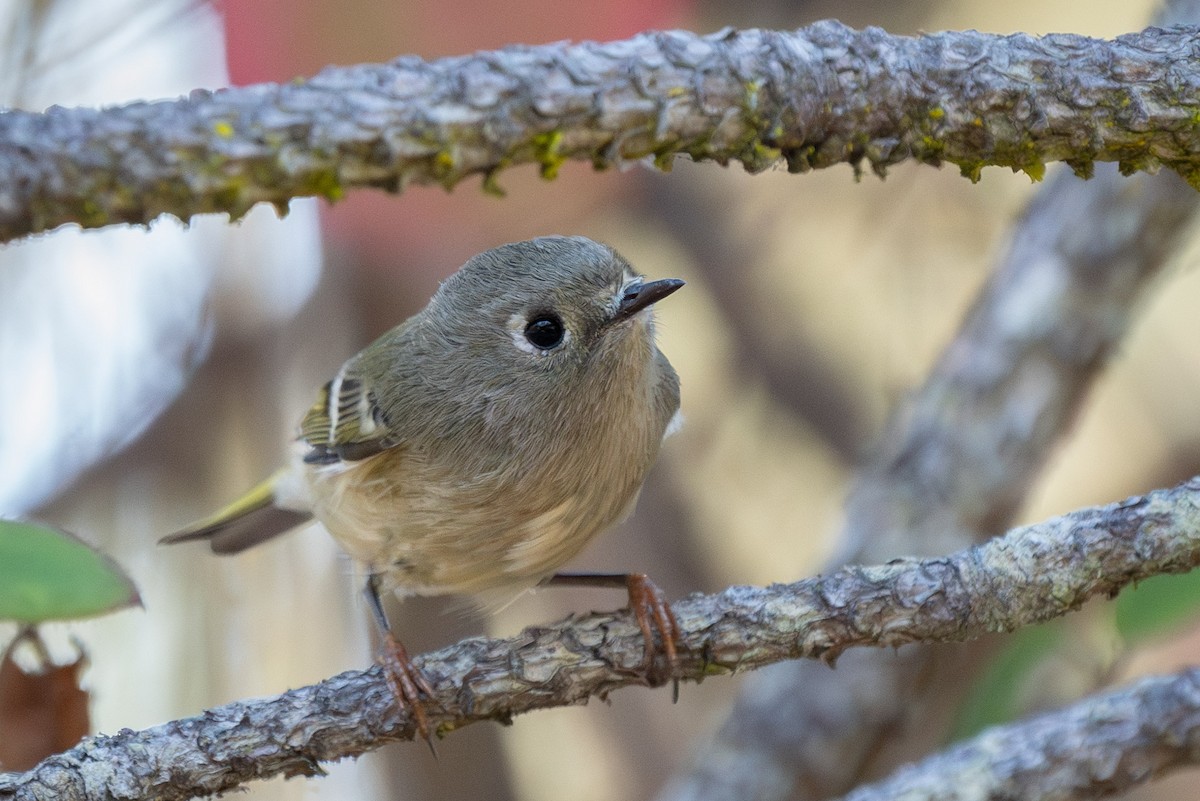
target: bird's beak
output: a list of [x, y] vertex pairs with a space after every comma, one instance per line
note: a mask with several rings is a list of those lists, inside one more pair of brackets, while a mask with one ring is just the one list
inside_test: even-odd
[[630, 318], [638, 312], [645, 309], [676, 291], [684, 285], [684, 280], [669, 278], [646, 283], [632, 283], [624, 289], [613, 318], [614, 322]]

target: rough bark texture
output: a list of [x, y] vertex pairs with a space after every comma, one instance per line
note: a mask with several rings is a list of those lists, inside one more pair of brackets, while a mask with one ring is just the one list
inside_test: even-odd
[[[1075, 416], [1084, 394], [1125, 332], [1137, 299], [1176, 247], [1198, 207], [1196, 193], [1173, 176], [1123, 178], [1108, 169], [1085, 185], [1064, 174], [1039, 194], [1014, 234], [1014, 244], [925, 386], [887, 431], [875, 461], [864, 471], [850, 497], [842, 551], [836, 562], [879, 562], [900, 554], [945, 553], [990, 536], [1008, 524], [1041, 465]], [[811, 664], [783, 665], [753, 679], [714, 738], [662, 794], [669, 800], [823, 798], [845, 792], [898, 756], [880, 748], [882, 742], [903, 743], [902, 757], [912, 758], [937, 742], [945, 712], [964, 673], [965, 650], [914, 649], [886, 659], [868, 653], [847, 655], [835, 673]]]
[[327, 69], [309, 80], [190, 94], [189, 98], [97, 110], [53, 108], [44, 113], [6, 112], [0, 121], [0, 242], [74, 222], [86, 227], [222, 211], [238, 217], [259, 200], [285, 207], [291, 197], [317, 195], [336, 200], [349, 188], [371, 186], [397, 191], [412, 183], [453, 185], [470, 174], [484, 175], [487, 187], [505, 166], [535, 162], [550, 177], [565, 159], [589, 160], [599, 168], [652, 156], [663, 167], [676, 153], [761, 170], [783, 159], [792, 172], [865, 161], [878, 174], [902, 160], [956, 164], [973, 180], [986, 165], [1008, 166], [1039, 178], [1048, 162], [1064, 160], [1086, 176], [1096, 161], [1119, 161], [1126, 172], [1167, 166], [1192, 179], [1200, 166], [1200, 50], [1195, 29], [1150, 30], [1106, 41], [1066, 33], [1044, 37], [955, 32], [906, 37], [824, 21], [794, 32], [728, 30], [704, 37], [681, 31], [641, 34], [626, 41], [517, 47], [430, 62], [407, 56], [386, 64]]
[[[1138, 300], [1186, 235], [1200, 205], [1195, 192], [1172, 175], [1120, 177], [1115, 169], [1099, 169], [1096, 180], [1084, 184], [1063, 173], [1043, 188], [1013, 232], [1012, 245], [924, 386], [896, 415], [849, 497], [840, 553], [830, 564], [881, 562], [896, 555], [947, 553], [983, 539], [1009, 526], [1041, 466], [1073, 420], [1091, 384], [1123, 337]], [[922, 753], [939, 742], [973, 661], [986, 657], [974, 648], [909, 649], [890, 659], [874, 653], [849, 653], [833, 673], [810, 663], [782, 664], [752, 678], [718, 731], [664, 790], [659, 801], [720, 801], [732, 797], [757, 801], [829, 798]], [[1175, 2], [1168, 11], [1169, 22], [1196, 20], [1197, 2]]]
[[[1086, 509], [1013, 531], [986, 544], [943, 558], [898, 560], [878, 567], [848, 567], [826, 576], [766, 588], [736, 587], [712, 596], [694, 595], [673, 606], [683, 635], [677, 678], [696, 680], [793, 658], [832, 659], [849, 646], [898, 646], [914, 642], [959, 641], [1064, 615], [1094, 595], [1112, 595], [1129, 583], [1163, 573], [1187, 571], [1200, 563], [1200, 477], [1184, 484], [1103, 507]], [[93, 737], [23, 774], [0, 774], [0, 801], [111, 801], [115, 799], [184, 799], [228, 790], [259, 777], [320, 774], [320, 762], [354, 756], [415, 733], [410, 716], [399, 711], [378, 669], [347, 673], [270, 699], [238, 702], [143, 731]], [[630, 614], [597, 614], [529, 630], [510, 640], [472, 638], [417, 660], [438, 694], [428, 708], [431, 723], [441, 734], [484, 719], [505, 722], [516, 714], [540, 708], [582, 703], [626, 685], [644, 683], [639, 672], [644, 647]]]
[[1072, 706], [1006, 726], [994, 728], [919, 763], [907, 766], [885, 781], [856, 789], [842, 801], [1008, 801], [1012, 799], [1039, 799], [1043, 801], [1078, 801], [1119, 794], [1179, 765], [1195, 765], [1200, 759], [1200, 669], [1190, 669], [1174, 675], [1146, 678], [1122, 689], [1087, 699]]

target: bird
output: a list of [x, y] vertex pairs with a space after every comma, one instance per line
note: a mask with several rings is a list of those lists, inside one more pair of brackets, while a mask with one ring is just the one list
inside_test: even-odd
[[[380, 595], [465, 595], [486, 607], [539, 585], [564, 584], [624, 587], [645, 643], [646, 676], [660, 652], [673, 670], [679, 629], [663, 594], [644, 574], [564, 573], [558, 571], [596, 535], [628, 517], [663, 441], [679, 423], [680, 383], [676, 371], [656, 343], [653, 307], [685, 284], [681, 279], [647, 280], [611, 247], [581, 236], [549, 236], [499, 246], [474, 256], [442, 283], [424, 308], [346, 361], [320, 392], [303, 419], [287, 465], [216, 515], [160, 540], [165, 544], [205, 539], [216, 554], [237, 553], [316, 518], [366, 574], [365, 593], [382, 639], [380, 660], [399, 704], [411, 710], [419, 733], [431, 743], [422, 699], [435, 695], [426, 677], [412, 664], [384, 614]], [[662, 652], [654, 650], [655, 628], [662, 640]]]

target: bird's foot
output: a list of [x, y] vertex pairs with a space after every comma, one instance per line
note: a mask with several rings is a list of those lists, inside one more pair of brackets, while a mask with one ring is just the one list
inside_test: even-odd
[[[675, 675], [678, 664], [678, 644], [680, 640], [680, 631], [675, 617], [661, 590], [645, 574], [631, 573], [557, 573], [545, 580], [544, 585], [626, 588], [628, 603], [644, 639], [644, 657], [642, 675], [650, 686], [660, 686]], [[674, 679], [674, 699], [678, 700], [678, 679]], [[661, 640], [661, 650], [656, 645], [655, 630]], [[665, 657], [662, 665], [658, 658], [660, 654]]]
[[415, 724], [418, 735], [425, 740], [431, 751], [435, 751], [423, 700], [435, 698], [435, 693], [427, 678], [411, 661], [404, 646], [395, 636], [388, 632], [383, 639], [378, 659], [379, 664], [400, 708], [409, 712]]
[[[625, 578], [630, 608], [641, 631], [644, 639], [644, 668], [647, 681], [651, 686], [658, 686], [674, 676], [678, 663], [677, 644], [681, 635], [676, 619], [660, 588], [644, 574], [627, 574]], [[661, 650], [656, 646], [655, 629], [661, 640]], [[678, 680], [675, 678], [674, 691], [676, 701], [678, 696]], [[660, 666], [657, 658], [660, 653], [664, 657], [665, 665]]]

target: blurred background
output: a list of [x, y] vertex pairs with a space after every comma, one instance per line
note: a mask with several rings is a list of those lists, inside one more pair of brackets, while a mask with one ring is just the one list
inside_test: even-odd
[[[268, 695], [372, 662], [367, 619], [353, 571], [323, 532], [314, 527], [228, 560], [199, 547], [158, 548], [157, 538], [209, 513], [267, 475], [284, 457], [298, 419], [342, 360], [422, 306], [441, 280], [474, 253], [500, 243], [551, 233], [583, 234], [610, 243], [650, 277], [684, 277], [689, 286], [659, 310], [661, 345], [682, 375], [686, 426], [665, 447], [632, 519], [591, 546], [575, 569], [647, 572], [673, 597], [737, 584], [788, 581], [816, 571], [831, 551], [848, 482], [895, 404], [920, 383], [988, 272], [1033, 185], [1026, 176], [992, 168], [973, 186], [956, 171], [906, 165], [858, 182], [848, 167], [795, 177], [780, 169], [759, 175], [679, 160], [668, 175], [645, 169], [600, 173], [572, 162], [550, 183], [523, 167], [500, 175], [504, 199], [486, 196], [468, 182], [452, 192], [418, 186], [397, 197], [359, 190], [335, 206], [296, 201], [284, 221], [264, 207], [234, 227], [221, 217], [91, 233], [63, 230], [0, 251], [0, 515], [30, 516], [71, 529], [110, 552], [137, 580], [146, 609], [46, 631], [60, 652], [77, 635], [90, 653], [94, 727], [103, 732], [144, 727], [239, 698]], [[38, 111], [51, 104], [94, 105], [310, 75], [326, 65], [386, 60], [407, 52], [430, 58], [519, 43], [622, 38], [650, 28], [795, 27], [830, 16], [903, 34], [951, 28], [1108, 36], [1144, 28], [1154, 9], [1150, 2], [861, 2], [605, 0], [580, 7], [557, 0], [226, 0], [0, 0], [0, 103]], [[675, 706], [668, 690], [626, 689], [604, 703], [519, 717], [512, 727], [472, 726], [439, 743], [436, 763], [422, 747], [395, 746], [331, 769], [328, 779], [258, 782], [249, 798], [570, 798], [597, 801], [651, 797], [728, 708], [742, 677], [685, 685]], [[1191, 250], [1151, 302], [1020, 517], [1025, 522], [1177, 482], [1200, 471], [1200, 363], [1186, 357], [1200, 337]], [[1052, 703], [1120, 673], [1165, 670], [1195, 657], [1200, 638], [1185, 628], [1130, 653], [1105, 614], [1084, 614], [1073, 638], [1014, 691], [1022, 704]], [[482, 631], [505, 634], [576, 611], [620, 607], [623, 594], [554, 589], [533, 594], [491, 617], [462, 614], [451, 599], [417, 599], [397, 606], [392, 620], [411, 651], [422, 652]], [[1187, 781], [1177, 776], [1138, 797], [1169, 797]]]

